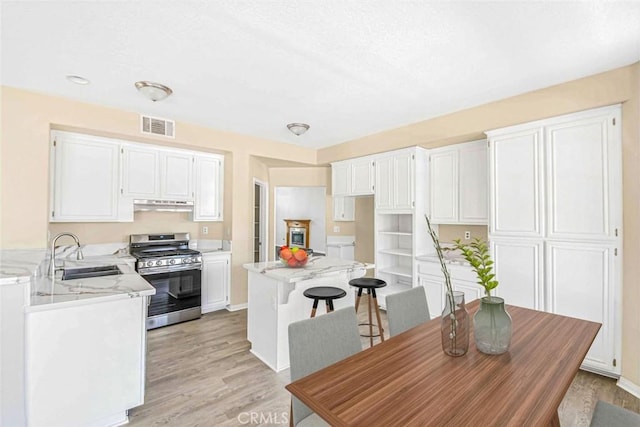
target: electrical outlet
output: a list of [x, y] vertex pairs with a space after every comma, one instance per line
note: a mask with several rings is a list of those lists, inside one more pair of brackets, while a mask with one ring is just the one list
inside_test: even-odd
[[334, 226], [333, 228], [333, 232], [335, 233], [339, 233], [340, 231], [340, 226]]
[[208, 234], [208, 226], [203, 226], [202, 228], [202, 232], [204, 235]]
[[465, 240], [469, 240], [471, 239], [471, 235], [470, 231], [465, 231], [464, 234], [464, 238]]

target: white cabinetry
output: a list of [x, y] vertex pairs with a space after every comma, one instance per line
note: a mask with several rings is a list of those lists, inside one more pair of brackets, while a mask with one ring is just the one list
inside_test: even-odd
[[430, 217], [433, 224], [487, 224], [488, 211], [487, 206], [487, 187], [488, 183], [487, 168], [488, 162], [486, 140], [481, 140], [447, 147], [430, 151]]
[[223, 218], [223, 204], [222, 206], [224, 188], [223, 183], [224, 157], [215, 155], [199, 155], [195, 157], [195, 200], [193, 218], [194, 221], [221, 221]]
[[497, 294], [504, 297], [508, 303], [603, 323], [602, 327], [583, 363], [584, 368], [616, 376], [620, 371], [620, 315], [620, 276], [622, 259], [619, 229], [622, 223], [621, 134], [620, 105], [582, 112], [489, 132], [490, 144], [490, 239], [499, 283]]
[[160, 152], [156, 149], [135, 145], [125, 145], [122, 149], [123, 156], [122, 169], [122, 186], [123, 196], [135, 199], [151, 199], [160, 197]]
[[26, 413], [29, 426], [49, 426], [53, 425], [78, 426], [119, 425], [127, 422], [126, 411], [142, 404], [144, 399], [147, 297], [124, 298], [105, 302], [26, 313]]
[[332, 196], [359, 196], [372, 195], [374, 192], [374, 158], [371, 156], [364, 157], [332, 163]]
[[[446, 293], [446, 288], [442, 271], [436, 256], [435, 261], [422, 261], [418, 263], [419, 280], [419, 284], [425, 288], [431, 319], [440, 316], [444, 308]], [[464, 292], [465, 296], [465, 303], [468, 303], [484, 296], [484, 290], [476, 283], [477, 279], [475, 274], [470, 266], [448, 264], [447, 268], [449, 272], [453, 290]]]
[[333, 221], [354, 221], [355, 209], [355, 197], [333, 196]]
[[231, 255], [228, 253], [202, 253], [202, 282], [201, 286], [202, 302], [202, 313], [206, 313], [225, 308], [229, 303], [230, 273], [230, 261]]
[[415, 175], [414, 170], [416, 149], [409, 149], [386, 153], [377, 158], [375, 169], [375, 195], [376, 209], [403, 210], [410, 210], [414, 207], [415, 197]]
[[[409, 288], [418, 284], [415, 260], [415, 255], [433, 252], [433, 247], [426, 231], [426, 223], [424, 217], [427, 212], [428, 190], [428, 164], [425, 149], [415, 147], [383, 154], [376, 161], [376, 182], [375, 243], [375, 251], [376, 277], [385, 281], [388, 285], [377, 291], [379, 304], [384, 308], [386, 304], [386, 296]], [[425, 183], [418, 186], [414, 183]], [[380, 196], [383, 200], [379, 201]]]
[[137, 199], [193, 200], [192, 179], [193, 154], [189, 152], [170, 151], [139, 145], [124, 145], [122, 150], [123, 154], [122, 171], [122, 192], [124, 196]]
[[52, 177], [50, 222], [113, 222], [118, 221], [120, 216], [119, 207], [120, 186], [119, 173], [119, 165], [120, 145], [112, 140], [85, 135], [55, 131], [51, 133], [52, 139]]

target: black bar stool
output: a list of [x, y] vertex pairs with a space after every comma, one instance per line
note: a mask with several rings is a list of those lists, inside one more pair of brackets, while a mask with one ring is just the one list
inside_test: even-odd
[[[376, 291], [375, 289], [387, 286], [386, 282], [380, 279], [363, 277], [350, 280], [349, 285], [358, 288], [358, 292], [355, 303], [355, 309], [357, 314], [363, 289], [367, 289], [368, 299], [368, 316], [369, 322], [360, 324], [361, 325], [369, 325], [369, 335], [361, 335], [370, 337], [370, 346], [373, 346], [373, 336], [379, 336], [382, 342], [384, 342], [384, 331], [382, 325], [380, 313], [377, 301]], [[378, 335], [373, 334], [372, 311], [372, 299], [374, 304], [377, 321]]]
[[334, 287], [326, 287], [314, 287], [306, 289], [303, 293], [304, 296], [313, 299], [313, 307], [311, 313], [311, 318], [315, 317], [316, 312], [319, 300], [324, 300], [326, 307], [326, 312], [328, 313], [334, 311], [333, 300], [336, 299], [342, 298], [346, 295], [346, 291], [342, 289]]

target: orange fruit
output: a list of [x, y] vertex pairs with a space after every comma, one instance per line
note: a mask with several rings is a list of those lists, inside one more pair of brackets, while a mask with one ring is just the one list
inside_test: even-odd
[[294, 253], [294, 257], [299, 261], [302, 261], [306, 259], [307, 258], [307, 254], [305, 250], [301, 249], [300, 249]]
[[280, 257], [285, 260], [288, 260], [292, 258], [293, 256], [293, 255], [290, 249], [286, 247], [283, 248], [285, 249], [281, 249], [280, 253]]
[[298, 262], [294, 257], [290, 257], [287, 262], [290, 267], [296, 267]]

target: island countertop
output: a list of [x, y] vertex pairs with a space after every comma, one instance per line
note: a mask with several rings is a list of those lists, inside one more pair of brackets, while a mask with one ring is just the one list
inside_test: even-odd
[[287, 283], [293, 283], [318, 277], [345, 272], [351, 272], [357, 270], [364, 270], [374, 268], [374, 264], [323, 256], [311, 256], [305, 266], [301, 268], [290, 268], [279, 261], [243, 264], [243, 267], [249, 271], [263, 274], [268, 277]]

